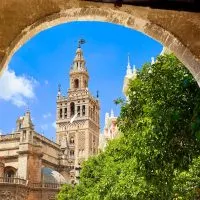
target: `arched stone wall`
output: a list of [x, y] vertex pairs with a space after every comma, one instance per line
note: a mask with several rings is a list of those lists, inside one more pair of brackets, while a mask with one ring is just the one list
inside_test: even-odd
[[142, 32], [157, 40], [169, 49], [174, 52], [177, 57], [182, 61], [194, 76], [199, 83], [200, 81], [200, 14], [174, 11], [169, 11], [131, 6], [127, 5], [120, 8], [116, 8], [111, 4], [86, 2], [79, 0], [70, 0], [66, 1], [62, 0], [13, 0], [9, 2], [5, 0], [4, 3], [0, 4], [0, 15], [1, 19], [0, 24], [0, 40], [2, 44], [0, 42], [0, 75], [6, 67], [14, 52], [28, 40], [39, 32], [56, 25], [63, 23], [75, 21], [98, 21], [114, 23]]

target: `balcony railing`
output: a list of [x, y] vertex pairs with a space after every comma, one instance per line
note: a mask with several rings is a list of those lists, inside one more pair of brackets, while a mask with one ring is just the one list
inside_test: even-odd
[[56, 183], [33, 183], [29, 184], [29, 187], [36, 188], [41, 188], [56, 189], [60, 189], [62, 186], [62, 184]]
[[23, 179], [15, 177], [0, 177], [0, 183], [12, 184], [25, 185], [27, 184], [27, 181]]
[[0, 177], [0, 185], [1, 183], [4, 184], [10, 184], [21, 185], [25, 185], [30, 188], [41, 188], [56, 189], [60, 189], [62, 187], [63, 183], [31, 183], [26, 180], [22, 179], [23, 178], [13, 177]]

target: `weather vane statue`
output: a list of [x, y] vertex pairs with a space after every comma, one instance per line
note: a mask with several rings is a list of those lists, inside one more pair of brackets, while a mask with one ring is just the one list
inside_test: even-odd
[[87, 42], [83, 39], [80, 39], [78, 42], [78, 48], [81, 48], [81, 45], [86, 43]]

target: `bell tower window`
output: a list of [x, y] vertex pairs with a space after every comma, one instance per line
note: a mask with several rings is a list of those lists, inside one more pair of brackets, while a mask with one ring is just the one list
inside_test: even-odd
[[77, 116], [81, 117], [80, 116], [80, 106], [77, 106]]
[[75, 103], [73, 102], [71, 103], [70, 104], [70, 116], [73, 116], [75, 113]]
[[74, 144], [74, 137], [71, 137], [70, 140], [70, 144]]
[[64, 115], [66, 119], [67, 116], [67, 108], [64, 109]]
[[83, 105], [82, 108], [82, 116], [85, 116], [85, 105]]
[[76, 79], [74, 81], [74, 87], [75, 89], [79, 88], [79, 81], [80, 80]]
[[60, 109], [60, 118], [62, 118], [62, 109]]

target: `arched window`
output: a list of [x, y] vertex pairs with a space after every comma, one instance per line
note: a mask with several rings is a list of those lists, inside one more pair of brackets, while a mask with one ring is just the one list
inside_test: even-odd
[[77, 116], [80, 117], [80, 106], [77, 106]]
[[74, 150], [70, 150], [70, 157], [74, 157]]
[[72, 102], [70, 104], [70, 116], [72, 117], [75, 113], [75, 104], [76, 103]]
[[83, 105], [82, 108], [82, 116], [85, 116], [85, 105]]
[[60, 110], [60, 118], [62, 118], [62, 107]]
[[7, 168], [6, 166], [4, 173], [5, 171], [5, 177], [10, 178], [14, 178], [16, 173], [16, 169], [12, 167], [8, 166]]
[[6, 172], [6, 177], [10, 178], [15, 176], [15, 172], [12, 170], [10, 170]]
[[64, 117], [67, 118], [67, 108], [65, 108], [64, 111]]
[[74, 88], [79, 88], [79, 81], [80, 80], [76, 79], [74, 81]]
[[70, 140], [70, 144], [74, 144], [74, 137], [71, 137]]

